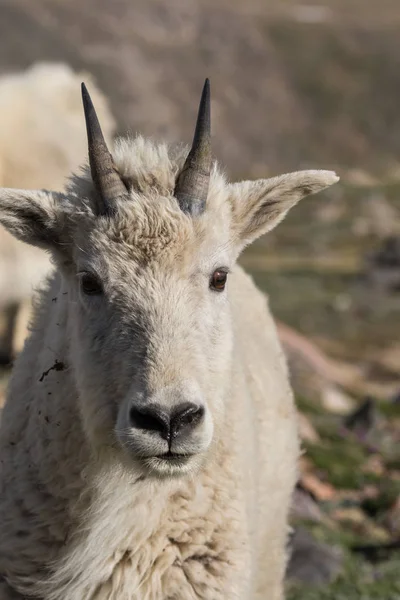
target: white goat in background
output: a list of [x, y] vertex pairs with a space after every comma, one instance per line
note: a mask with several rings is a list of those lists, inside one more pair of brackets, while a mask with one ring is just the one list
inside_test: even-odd
[[[83, 74], [74, 72], [68, 65], [61, 63], [37, 63], [25, 71], [3, 75], [0, 79], [0, 185], [6, 187], [41, 188], [59, 190], [64, 188], [66, 178], [83, 163], [87, 149], [85, 129], [82, 125], [79, 85]], [[12, 336], [13, 340], [3, 340], [6, 346], [12, 345], [14, 353], [20, 351], [26, 334], [26, 322], [31, 312], [30, 302], [33, 290], [49, 271], [51, 265], [47, 254], [37, 249], [23, 245], [1, 227], [0, 232], [0, 310], [8, 310], [12, 315], [20, 307], [17, 329], [5, 334]], [[111, 140], [115, 127], [115, 123], [105, 98], [92, 84], [95, 99], [103, 123], [106, 140]], [[9, 352], [10, 348], [3, 347], [5, 352]]]

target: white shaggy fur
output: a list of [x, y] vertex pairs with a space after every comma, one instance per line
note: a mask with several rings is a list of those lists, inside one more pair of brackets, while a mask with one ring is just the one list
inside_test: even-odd
[[[44, 188], [58, 190], [64, 189], [66, 178], [80, 166], [86, 157], [87, 149], [86, 131], [82, 116], [82, 110], [79, 86], [83, 78], [88, 78], [86, 73], [76, 73], [65, 63], [36, 63], [26, 71], [0, 76], [0, 186], [8, 187]], [[37, 249], [22, 244], [0, 226], [0, 310], [12, 303], [30, 302], [32, 292], [51, 270], [49, 255]], [[111, 140], [115, 127], [115, 123], [105, 98], [92, 82], [93, 95], [106, 139]], [[22, 329], [16, 350], [20, 350], [24, 333]]]
[[[10, 190], [0, 190], [0, 220], [17, 238], [52, 250], [58, 269], [39, 299], [31, 335], [15, 366], [0, 431], [0, 575], [3, 581], [1, 600], [31, 596], [48, 600], [281, 600], [289, 501], [296, 478], [299, 447], [296, 418], [286, 365], [266, 299], [234, 261], [244, 246], [275, 225], [300, 198], [338, 181], [331, 171], [307, 171], [251, 183], [228, 184], [214, 167], [205, 214], [192, 219], [181, 212], [173, 195], [175, 178], [188, 151], [174, 151], [139, 139], [120, 141], [113, 158], [130, 189], [125, 198], [118, 199], [113, 217], [97, 217], [93, 212], [95, 196], [89, 175], [73, 179], [66, 195]], [[133, 431], [123, 427], [127, 406], [156, 397], [165, 408], [182, 394], [203, 402], [209, 423], [199, 428], [198, 448], [184, 468], [163, 472], [158, 459], [151, 461], [131, 449]], [[95, 272], [102, 282], [103, 295], [85, 296], [79, 287], [78, 270]], [[229, 268], [227, 289], [220, 293], [209, 289], [210, 275], [221, 266]]]

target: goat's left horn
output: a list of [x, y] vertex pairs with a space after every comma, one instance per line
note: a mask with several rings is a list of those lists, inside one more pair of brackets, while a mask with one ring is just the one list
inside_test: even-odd
[[175, 188], [174, 194], [178, 201], [181, 208], [184, 212], [195, 216], [202, 213], [205, 209], [208, 194], [210, 175], [212, 161], [211, 150], [210, 109], [210, 84], [207, 78], [203, 88], [198, 114], [194, 137], [191, 149], [187, 157], [182, 170], [178, 177]]
[[118, 197], [126, 193], [126, 188], [117, 172], [111, 155], [107, 147], [96, 112], [86, 86], [82, 82], [82, 95], [86, 124], [88, 143], [89, 162], [93, 181], [99, 196], [99, 203], [98, 210], [99, 214], [108, 214], [112, 212], [112, 202]]

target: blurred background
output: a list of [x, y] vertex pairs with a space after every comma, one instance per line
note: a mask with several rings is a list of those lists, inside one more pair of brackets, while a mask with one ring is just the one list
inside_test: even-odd
[[[88, 84], [108, 140], [126, 132], [190, 143], [201, 86], [206, 75], [212, 79], [213, 151], [231, 179], [264, 177], [305, 168], [337, 169], [342, 181], [326, 193], [303, 200], [276, 230], [252, 246], [240, 260], [269, 295], [292, 374], [305, 452], [301, 460], [301, 477], [293, 499], [291, 553], [287, 576], [289, 600], [395, 600], [400, 598], [400, 72], [399, 0], [328, 0], [309, 4], [296, 0], [50, 0], [0, 0], [0, 186], [62, 189], [66, 176], [86, 159], [86, 140], [79, 85], [83, 78]], [[50, 267], [47, 255], [15, 241], [0, 228], [0, 394], [4, 397], [11, 364], [23, 345], [30, 313], [31, 292]]]

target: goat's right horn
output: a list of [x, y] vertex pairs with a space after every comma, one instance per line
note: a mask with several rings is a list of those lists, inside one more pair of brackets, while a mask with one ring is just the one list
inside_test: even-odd
[[182, 210], [187, 213], [194, 216], [200, 214], [205, 210], [208, 193], [211, 167], [212, 162], [211, 149], [210, 114], [210, 87], [209, 80], [206, 79], [203, 89], [198, 114], [195, 132], [192, 146], [177, 180], [174, 193]]
[[99, 203], [98, 210], [99, 214], [107, 214], [112, 213], [112, 206], [113, 200], [126, 193], [126, 188], [119, 175], [116, 169], [111, 155], [107, 147], [96, 112], [86, 86], [82, 82], [82, 97], [85, 116], [88, 142], [88, 146], [89, 162], [93, 181], [97, 192], [99, 196]]

